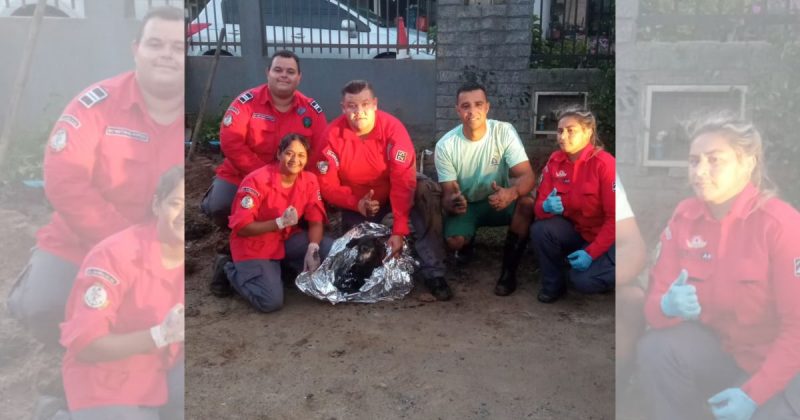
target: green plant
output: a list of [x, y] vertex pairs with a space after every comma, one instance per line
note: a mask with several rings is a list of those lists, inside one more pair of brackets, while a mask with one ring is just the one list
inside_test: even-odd
[[615, 154], [615, 119], [616, 103], [615, 80], [615, 70], [614, 61], [601, 64], [599, 69], [600, 73], [598, 77], [594, 82], [589, 91], [589, 109], [593, 111], [598, 121], [598, 135], [605, 145], [606, 150], [611, 154]]

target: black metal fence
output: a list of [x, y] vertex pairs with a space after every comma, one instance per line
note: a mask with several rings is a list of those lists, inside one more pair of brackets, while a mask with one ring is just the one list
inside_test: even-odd
[[[51, 17], [60, 17], [64, 18], [73, 17], [80, 18], [85, 17], [83, 5], [83, 0], [47, 0], [44, 12], [44, 16]], [[33, 16], [34, 11], [38, 0], [1, 0], [0, 4], [3, 8], [3, 12], [0, 16], [27, 17]]]
[[[263, 54], [270, 55], [280, 49], [290, 49], [302, 57], [335, 58], [400, 58], [433, 59], [435, 55], [435, 3], [430, 0], [259, 0], [262, 28]], [[212, 0], [205, 2], [187, 1], [187, 13], [191, 20], [189, 24], [188, 55], [213, 55], [219, 29], [226, 27], [226, 39], [220, 52], [224, 55], [241, 55], [241, 32], [252, 29], [240, 27], [239, 4], [237, 0]]]
[[798, 27], [800, 23], [800, 0], [642, 0], [639, 16], [637, 20], [637, 39], [641, 41], [710, 41], [729, 42], [768, 41], [772, 39], [787, 39], [799, 36]]
[[613, 63], [614, 55], [614, 25], [615, 19], [614, 0], [535, 0], [532, 27], [531, 68], [564, 68], [597, 67], [604, 63]]

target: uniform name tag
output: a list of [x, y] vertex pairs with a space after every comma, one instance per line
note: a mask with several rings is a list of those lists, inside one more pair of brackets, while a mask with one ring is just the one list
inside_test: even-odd
[[110, 126], [106, 128], [105, 134], [111, 136], [122, 137], [131, 139], [142, 142], [149, 142], [149, 135], [146, 133], [133, 130], [127, 128], [115, 127]]

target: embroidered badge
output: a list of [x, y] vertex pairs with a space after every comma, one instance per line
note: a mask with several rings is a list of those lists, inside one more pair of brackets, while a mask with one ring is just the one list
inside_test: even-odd
[[88, 267], [85, 271], [85, 276], [96, 277], [102, 279], [115, 286], [119, 284], [119, 281], [112, 275], [108, 272], [102, 269], [95, 267]]
[[319, 201], [322, 201], [323, 199], [321, 195], [321, 192], [318, 188], [317, 193], [317, 197]]
[[51, 137], [49, 143], [50, 148], [55, 152], [60, 152], [66, 147], [67, 143], [67, 134], [64, 129], [60, 129], [54, 133]]
[[314, 100], [309, 103], [309, 105], [319, 114], [323, 112], [323, 111], [322, 107]]
[[309, 117], [307, 116], [303, 118], [303, 126], [306, 128], [310, 128], [312, 125], [312, 119]]
[[567, 174], [564, 170], [560, 170], [556, 173], [556, 177], [559, 178], [563, 178], [567, 176]]
[[707, 252], [706, 252], [702, 255], [702, 259], [705, 261], [709, 261], [713, 258], [712, 257], [711, 253]]
[[98, 283], [95, 283], [87, 289], [84, 295], [84, 302], [89, 308], [96, 309], [100, 309], [105, 308], [108, 304], [108, 296], [106, 291], [102, 284]]
[[260, 113], [253, 113], [251, 118], [258, 119], [275, 122], [276, 121], [275, 117], [271, 115]]
[[707, 243], [707, 242], [702, 239], [703, 238], [698, 235], [697, 235], [686, 241], [687, 247], [691, 249], [701, 249], [706, 247]]
[[494, 166], [498, 166], [499, 164], [499, 158], [496, 156], [492, 156], [490, 162], [491, 165]]
[[297, 112], [297, 114], [301, 116], [305, 114], [307, 109], [306, 108], [301, 106], [302, 107], [298, 107]]
[[248, 187], [242, 187], [241, 191], [245, 193], [252, 194], [253, 196], [260, 197], [261, 194], [256, 190], [252, 188]]
[[249, 209], [250, 209], [254, 206], [254, 202], [253, 198], [249, 195], [247, 195], [242, 199], [241, 204], [242, 208]]
[[84, 107], [89, 108], [104, 100], [108, 97], [108, 93], [102, 88], [98, 86], [90, 90], [80, 97], [79, 101]]
[[227, 127], [231, 125], [232, 124], [233, 116], [230, 114], [226, 114], [222, 122], [225, 127]]
[[326, 151], [326, 154], [331, 157], [334, 161], [337, 167], [341, 166], [340, 165], [338, 156], [330, 149]]
[[239, 97], [238, 100], [241, 104], [244, 104], [253, 99], [254, 95], [250, 92], [246, 92]]
[[234, 106], [230, 106], [227, 110], [237, 115], [240, 113], [239, 109]]
[[395, 156], [395, 160], [401, 162], [405, 162], [406, 160], [407, 155], [405, 151], [399, 150], [398, 150]]
[[80, 128], [81, 124], [79, 120], [74, 116], [69, 114], [64, 114], [59, 118], [58, 122], [64, 122], [76, 129]]
[[324, 161], [320, 161], [317, 163], [317, 167], [319, 171], [319, 173], [323, 175], [327, 173], [329, 167], [328, 162]]
[[149, 142], [149, 135], [146, 133], [126, 128], [108, 126], [105, 131], [105, 134], [109, 136], [122, 137], [142, 142]]

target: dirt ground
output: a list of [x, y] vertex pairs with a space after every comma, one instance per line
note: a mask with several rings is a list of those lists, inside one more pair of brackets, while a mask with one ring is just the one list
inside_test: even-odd
[[49, 210], [41, 190], [29, 190], [14, 184], [0, 184], [0, 248], [2, 252], [0, 256], [0, 408], [0, 419], [26, 419], [30, 418], [37, 396], [36, 389], [48, 389], [53, 376], [52, 372], [58, 368], [59, 358], [43, 352], [40, 345], [27, 334], [6, 312], [6, 297], [17, 276], [27, 262], [30, 249], [35, 242], [34, 235], [37, 229], [48, 220]]
[[535, 300], [538, 280], [531, 254], [521, 268], [521, 286], [511, 297], [499, 298], [491, 292], [500, 270], [503, 229], [488, 230], [478, 236], [476, 259], [462, 269], [449, 265], [448, 280], [456, 295], [450, 302], [435, 302], [419, 285], [402, 301], [373, 304], [341, 304], [334, 306], [288, 288], [284, 309], [272, 314], [256, 313], [240, 297], [217, 299], [207, 291], [214, 251], [222, 236], [197, 212], [197, 204], [211, 180], [213, 163], [202, 157], [187, 166], [187, 334], [186, 411], [188, 419], [547, 419], [612, 419], [614, 415], [614, 295], [583, 296], [573, 292], [554, 305], [542, 305]]

